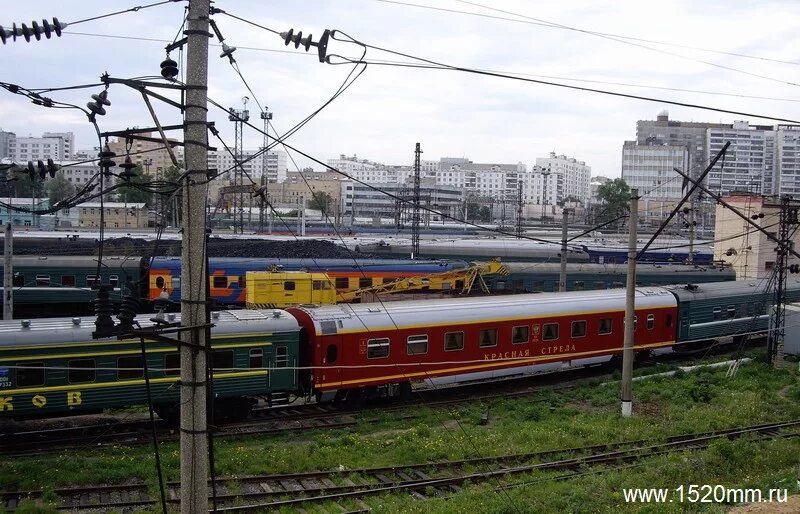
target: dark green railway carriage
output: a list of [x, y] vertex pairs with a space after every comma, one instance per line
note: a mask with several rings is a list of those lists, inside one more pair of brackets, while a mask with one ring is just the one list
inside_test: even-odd
[[[18, 256], [13, 258], [13, 276], [15, 317], [30, 316], [59, 315], [58, 307], [69, 305], [72, 312], [91, 313], [91, 303], [96, 297], [96, 287], [100, 285], [109, 286], [112, 302], [120, 302], [125, 292], [125, 284], [130, 282], [136, 285], [138, 291], [142, 271], [142, 258], [135, 256], [104, 256], [98, 273], [97, 257], [87, 256]], [[0, 260], [0, 274], [4, 268]]]
[[[543, 263], [517, 262], [504, 262], [504, 266], [509, 270], [509, 276], [499, 276], [495, 275], [484, 277], [489, 288], [492, 292], [549, 292], [558, 291], [560, 268], [559, 262]], [[731, 267], [695, 266], [676, 264], [642, 264], [637, 266], [637, 285], [643, 286], [732, 281], [736, 279], [735, 271]], [[602, 264], [568, 263], [566, 287], [568, 291], [583, 290], [598, 290], [624, 288], [626, 284], [627, 270], [626, 264]]]
[[[684, 286], [671, 286], [667, 288], [678, 298], [678, 342], [706, 341], [727, 336], [737, 337], [766, 331], [769, 327], [770, 307], [773, 303], [774, 291], [773, 287], [767, 288], [767, 279], [716, 283], [696, 284]], [[792, 302], [800, 301], [800, 279], [789, 279], [787, 286], [787, 301]]]
[[[45, 417], [96, 412], [106, 408], [146, 404], [146, 390], [140, 344], [138, 340], [91, 340], [91, 333], [94, 329], [94, 318], [62, 318], [0, 322], [0, 417]], [[247, 414], [256, 398], [276, 393], [292, 393], [298, 390], [299, 328], [295, 319], [284, 311], [262, 311], [243, 310], [215, 312], [212, 317], [212, 336], [214, 392], [218, 414], [228, 417], [239, 417]], [[176, 416], [179, 396], [179, 356], [176, 346], [157, 342], [146, 342], [146, 351], [153, 402], [160, 417], [169, 418]], [[136, 318], [143, 326], [152, 325], [146, 315]]]

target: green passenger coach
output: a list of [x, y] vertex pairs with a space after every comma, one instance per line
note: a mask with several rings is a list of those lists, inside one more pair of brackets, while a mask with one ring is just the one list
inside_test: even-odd
[[[678, 327], [677, 340], [681, 343], [703, 342], [729, 336], [742, 337], [765, 332], [769, 327], [770, 310], [774, 300], [774, 287], [767, 287], [768, 279], [753, 279], [732, 282], [710, 283], [665, 287], [675, 295], [678, 301]], [[787, 281], [786, 296], [789, 303], [800, 301], [800, 281], [792, 278]]]
[[[146, 389], [140, 340], [92, 340], [95, 318], [59, 318], [0, 322], [0, 418], [29, 418], [98, 412], [105, 408], [121, 407], [146, 403]], [[214, 326], [211, 330], [213, 374], [213, 391], [216, 413], [222, 417], [239, 418], [247, 415], [258, 398], [277, 393], [293, 393], [298, 391], [299, 328], [295, 319], [282, 310], [266, 311], [240, 310], [213, 312], [211, 321]], [[147, 365], [153, 403], [160, 417], [173, 421], [178, 413], [180, 360], [177, 346], [166, 343], [146, 341]], [[135, 318], [141, 326], [153, 325], [148, 315]], [[169, 321], [179, 321], [179, 316], [169, 315]]]

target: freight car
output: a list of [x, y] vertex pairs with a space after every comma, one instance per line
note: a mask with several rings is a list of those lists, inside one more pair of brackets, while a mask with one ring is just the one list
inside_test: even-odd
[[[434, 386], [500, 378], [605, 363], [622, 353], [625, 291], [611, 290], [402, 302], [295, 307], [285, 310], [214, 312], [212, 338], [215, 396], [222, 399], [220, 407], [230, 416], [246, 414], [255, 398], [281, 392], [316, 396], [319, 401], [362, 398], [369, 395], [407, 395], [415, 381]], [[0, 322], [0, 417], [57, 416], [145, 402], [141, 353], [135, 341], [89, 340], [94, 319], [53, 319]], [[635, 350], [642, 353], [680, 351], [723, 338], [740, 339], [765, 332], [769, 323], [765, 306], [772, 295], [764, 289], [766, 282], [736, 282], [636, 289]], [[147, 358], [157, 411], [166, 418], [173, 417], [177, 409], [176, 349], [156, 343], [148, 343]], [[788, 302], [800, 302], [800, 280], [791, 279], [787, 288]], [[138, 316], [137, 321], [146, 327], [149, 316]]]

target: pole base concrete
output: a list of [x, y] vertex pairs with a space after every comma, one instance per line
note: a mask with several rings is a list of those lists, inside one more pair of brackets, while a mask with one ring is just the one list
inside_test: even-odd
[[622, 401], [622, 416], [625, 417], [631, 417], [632, 415], [632, 402], [630, 401]]

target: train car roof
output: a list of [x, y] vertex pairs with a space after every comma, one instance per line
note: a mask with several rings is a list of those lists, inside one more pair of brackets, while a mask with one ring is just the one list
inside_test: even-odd
[[[710, 298], [724, 298], [728, 296], [735, 296], [763, 292], [770, 292], [774, 291], [774, 287], [768, 279], [750, 279], [725, 282], [716, 282], [676, 286], [663, 286], [674, 294], [683, 301], [705, 299]], [[787, 279], [787, 289], [792, 290], [800, 290], [800, 279], [794, 278]]]
[[[430, 259], [422, 260], [398, 259], [337, 259], [287, 258], [266, 258], [212, 257], [210, 263], [217, 266], [221, 265], [251, 269], [255, 266], [260, 266], [265, 269], [272, 264], [282, 265], [287, 268], [295, 269], [302, 268], [319, 270], [348, 269], [379, 269], [385, 271], [403, 268], [419, 269], [424, 271], [457, 269], [468, 265], [466, 261], [462, 260]], [[157, 257], [153, 263], [153, 268], [164, 267], [175, 268], [180, 266], [180, 257]]]
[[[735, 276], [735, 271], [730, 267], [699, 266], [695, 265], [641, 263], [637, 265], [637, 273], [662, 274], [688, 273], [693, 274], [712, 274], [722, 276]], [[568, 272], [574, 273], [627, 274], [627, 263], [609, 263], [605, 264], [591, 263], [568, 263]], [[504, 266], [512, 273], [549, 273], [558, 272], [561, 264], [557, 262], [503, 262]]]
[[[0, 349], [23, 345], [42, 346], [61, 343], [94, 342], [100, 344], [114, 339], [92, 340], [92, 333], [95, 329], [95, 317], [77, 317], [73, 318], [47, 318], [24, 320], [20, 319], [0, 322]], [[211, 321], [214, 325], [211, 330], [212, 336], [230, 334], [247, 333], [253, 336], [278, 332], [291, 332], [298, 331], [299, 327], [295, 318], [285, 311], [276, 309], [272, 310], [237, 310], [213, 312]], [[150, 320], [155, 314], [146, 314], [134, 318], [143, 327], [149, 327], [155, 324]], [[166, 322], [179, 322], [181, 318], [179, 314], [167, 314]], [[27, 327], [22, 325], [28, 323]]]
[[[48, 266], [69, 268], [72, 267], [86, 267], [97, 266], [98, 256], [72, 256], [50, 255], [32, 255], [28, 256], [13, 256], [13, 265], [21, 267]], [[139, 266], [141, 260], [141, 256], [130, 256], [104, 255], [102, 259], [102, 266], [107, 267], [130, 267]], [[0, 261], [0, 267], [2, 267], [2, 261]]]
[[[556, 245], [523, 241], [496, 239], [461, 239], [457, 240], [420, 241], [420, 256], [452, 256], [502, 258], [556, 258], [560, 252], [560, 248]], [[404, 253], [409, 253], [412, 245], [404, 243], [384, 243], [358, 245], [357, 250], [363, 252], [369, 252], [389, 254]], [[579, 246], [569, 246], [568, 251], [570, 260], [581, 260], [588, 261], [589, 257]]]
[[[306, 306], [296, 307], [308, 314], [315, 323], [317, 333], [324, 333], [403, 329], [413, 328], [420, 325], [455, 325], [539, 316], [600, 312], [624, 308], [625, 289], [612, 290], [525, 294], [489, 297], [426, 300], [361, 304], [343, 304], [314, 307]], [[636, 290], [637, 307], [676, 307], [676, 299], [668, 290], [658, 287], [641, 287]]]

